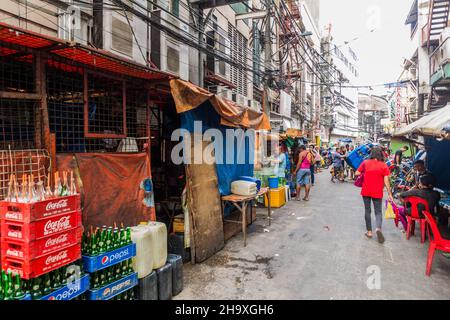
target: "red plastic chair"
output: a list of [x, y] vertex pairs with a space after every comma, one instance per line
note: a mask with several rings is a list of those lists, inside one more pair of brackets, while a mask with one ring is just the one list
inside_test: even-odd
[[426, 222], [426, 218], [421, 218], [419, 214], [418, 205], [421, 204], [424, 206], [424, 211], [430, 212], [429, 206], [427, 201], [421, 198], [415, 197], [409, 197], [405, 199], [405, 207], [408, 207], [407, 203], [409, 203], [411, 214], [407, 216], [407, 222], [408, 222], [406, 235], [406, 239], [409, 240], [411, 234], [414, 235], [415, 225], [415, 221], [419, 221], [420, 225], [421, 233], [421, 243], [425, 243]]
[[426, 276], [430, 276], [435, 250], [439, 250], [445, 252], [450, 253], [450, 240], [443, 239], [433, 216], [427, 211], [422, 211], [425, 216], [427, 223], [429, 227], [427, 232], [430, 233], [431, 228], [432, 237], [429, 236], [430, 240], [430, 244], [428, 253], [426, 269]]

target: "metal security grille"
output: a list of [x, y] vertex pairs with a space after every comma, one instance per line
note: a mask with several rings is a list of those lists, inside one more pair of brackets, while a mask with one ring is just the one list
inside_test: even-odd
[[[231, 42], [231, 51], [230, 55], [232, 60], [238, 62], [241, 66], [246, 66], [247, 64], [248, 41], [232, 24], [228, 23], [228, 36]], [[231, 82], [236, 85], [235, 92], [242, 95], [247, 96], [247, 86], [248, 84], [247, 73], [242, 67], [238, 67], [231, 65]]]
[[83, 73], [82, 69], [76, 68], [71, 71], [62, 72], [58, 67], [47, 66], [47, 89], [50, 130], [56, 137], [56, 152], [85, 152], [89, 149], [86, 141], [84, 138], [84, 122]]
[[50, 170], [51, 166], [50, 156], [46, 150], [0, 150], [0, 200], [3, 200], [7, 195], [10, 178], [13, 173], [15, 174], [17, 180], [21, 180], [23, 174], [34, 175], [34, 182], [42, 181], [45, 183], [47, 182], [46, 178], [47, 174]]
[[31, 55], [26, 56], [17, 50], [4, 47], [0, 47], [0, 91], [15, 92], [26, 92], [30, 93], [35, 92], [35, 73]]

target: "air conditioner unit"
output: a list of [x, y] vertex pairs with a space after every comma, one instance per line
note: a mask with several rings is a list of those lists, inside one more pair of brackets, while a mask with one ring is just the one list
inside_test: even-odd
[[237, 94], [235, 98], [235, 102], [239, 105], [243, 107], [246, 107], [247, 105], [246, 100], [247, 100], [245, 96], [241, 94]]
[[233, 99], [233, 94], [231, 90], [226, 87], [222, 86], [217, 86], [217, 95], [218, 95], [226, 99], [231, 100]]
[[82, 12], [80, 8], [74, 7], [73, 11], [58, 9], [58, 38], [68, 41], [72, 41], [86, 45], [89, 43], [92, 43], [91, 32], [93, 24], [91, 19], [87, 19], [82, 16]]
[[[132, 30], [142, 30], [146, 29], [147, 23], [130, 12], [125, 13], [120, 10], [115, 11], [105, 12], [103, 15], [103, 49], [118, 55], [132, 60], [145, 66], [147, 62], [138, 46], [138, 45], [142, 46], [144, 51], [147, 40], [146, 34], [137, 31], [134, 36]], [[134, 0], [132, 2], [128, 0], [124, 1], [127, 5], [136, 9], [139, 6], [146, 6], [146, 0]]]
[[261, 111], [261, 103], [257, 101], [253, 100], [251, 100], [251, 108], [257, 111]]
[[[178, 75], [184, 80], [189, 80], [189, 48], [187, 45], [183, 44], [157, 29], [152, 27], [151, 42], [151, 60], [163, 71]], [[160, 19], [161, 24], [173, 29], [175, 31], [180, 32], [179, 27], [184, 31], [189, 31], [189, 27], [178, 20], [170, 14], [161, 10], [153, 10], [154, 19]]]

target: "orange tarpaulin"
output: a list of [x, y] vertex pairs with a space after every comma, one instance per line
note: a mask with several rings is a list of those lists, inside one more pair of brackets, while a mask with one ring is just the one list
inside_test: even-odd
[[232, 101], [216, 95], [189, 82], [177, 79], [170, 80], [171, 91], [176, 107], [178, 113], [186, 112], [195, 109], [208, 100], [214, 108], [217, 113], [221, 116], [221, 122], [223, 125], [248, 128], [251, 128], [257, 130], [271, 130], [269, 119], [266, 114], [238, 105]]
[[132, 154], [124, 154], [79, 153], [75, 154], [58, 154], [57, 159], [58, 170], [74, 170], [77, 180], [77, 186], [82, 198], [83, 216], [83, 223], [84, 227], [110, 225], [123, 223], [127, 226], [135, 225], [142, 221], [154, 220], [154, 208], [148, 208], [143, 204], [144, 192], [139, 187], [143, 179], [150, 177], [150, 161], [148, 155], [144, 153]]

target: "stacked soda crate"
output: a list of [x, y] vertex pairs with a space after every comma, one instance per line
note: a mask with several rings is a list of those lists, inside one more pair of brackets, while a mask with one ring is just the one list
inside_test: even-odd
[[[46, 191], [43, 187], [41, 181], [35, 184], [32, 177], [22, 177], [22, 185], [18, 186], [13, 176], [11, 178], [6, 201], [0, 201], [0, 226], [1, 234], [0, 238], [1, 266], [3, 270], [14, 275], [18, 275], [21, 279], [26, 281], [30, 288], [41, 286], [41, 294], [36, 294], [36, 297], [45, 298], [55, 291], [63, 291], [68, 284], [63, 285], [62, 281], [67, 274], [61, 275], [61, 281], [58, 281], [60, 271], [56, 271], [80, 259], [81, 255], [82, 217], [80, 206], [80, 196], [76, 192], [72, 178], [70, 188], [65, 174], [64, 185], [59, 179], [59, 175], [55, 177], [56, 182], [54, 191], [47, 185]], [[46, 288], [46, 283], [55, 279], [56, 284]], [[76, 281], [79, 286], [84, 282], [77, 277]]]
[[90, 273], [90, 288], [85, 294], [87, 300], [134, 300], [133, 288], [137, 285], [138, 277], [132, 266], [132, 259], [136, 254], [136, 246], [131, 239], [131, 232], [130, 228], [124, 228], [122, 224], [122, 228], [104, 226], [101, 228], [92, 229], [83, 235], [82, 247], [83, 254], [82, 258], [84, 270]]

